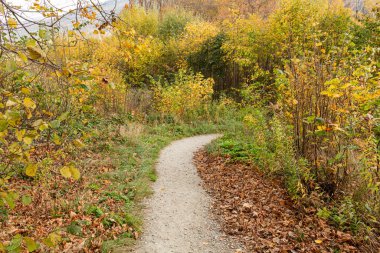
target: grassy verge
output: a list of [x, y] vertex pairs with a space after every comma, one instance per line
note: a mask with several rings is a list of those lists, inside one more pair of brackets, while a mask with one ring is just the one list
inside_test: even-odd
[[150, 183], [156, 180], [154, 166], [161, 149], [174, 140], [189, 136], [211, 133], [220, 133], [234, 126], [234, 122], [229, 120], [210, 121], [198, 121], [186, 124], [164, 123], [141, 123], [130, 119], [116, 118], [103, 119], [94, 116], [91, 121], [79, 121], [74, 124], [72, 132], [83, 136], [83, 141], [77, 149], [68, 149], [63, 159], [72, 162], [80, 171], [80, 177], [76, 180], [62, 177], [57, 169], [47, 164], [44, 170], [32, 180], [21, 174], [13, 177], [9, 182], [9, 187], [19, 193], [16, 197], [23, 200], [15, 201], [15, 207], [5, 212], [0, 209], [0, 219], [1, 223], [0, 236], [0, 252], [5, 247], [6, 252], [18, 252], [28, 247], [24, 242], [30, 242], [33, 238], [33, 247], [43, 252], [54, 250], [70, 252], [113, 252], [121, 248], [125, 250], [134, 243], [140, 232], [142, 224], [141, 200], [151, 193]]
[[[150, 183], [156, 180], [156, 176], [154, 168], [155, 163], [159, 155], [160, 150], [174, 140], [195, 135], [221, 132], [228, 127], [224, 122], [217, 124], [210, 122], [197, 122], [190, 124], [162, 124], [154, 126], [150, 125], [143, 125], [136, 123], [130, 123], [125, 126], [127, 130], [119, 136], [112, 138], [111, 146], [109, 140], [107, 143], [97, 142], [98, 152], [103, 149], [105, 157], [110, 157], [113, 162], [114, 170], [97, 176], [97, 180], [102, 181], [106, 180], [110, 181], [109, 186], [106, 192], [110, 198], [117, 196], [125, 200], [118, 215], [122, 224], [126, 224], [133, 229], [133, 233], [122, 233], [118, 235], [113, 239], [105, 241], [102, 246], [102, 252], [117, 251], [117, 248], [128, 247], [134, 244], [134, 239], [141, 229], [141, 208], [140, 204], [142, 199], [151, 193], [150, 188]], [[103, 202], [95, 205], [100, 209], [105, 208]]]

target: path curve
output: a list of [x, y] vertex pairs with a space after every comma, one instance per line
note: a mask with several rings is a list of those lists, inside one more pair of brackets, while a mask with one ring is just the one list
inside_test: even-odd
[[139, 253], [227, 253], [235, 252], [220, 231], [218, 225], [210, 216], [209, 208], [211, 199], [201, 186], [201, 180], [193, 163], [194, 152], [221, 135], [201, 135], [176, 141], [161, 151], [160, 157], [156, 168], [159, 179], [153, 184], [154, 195], [146, 201], [147, 206], [144, 232], [134, 252]]

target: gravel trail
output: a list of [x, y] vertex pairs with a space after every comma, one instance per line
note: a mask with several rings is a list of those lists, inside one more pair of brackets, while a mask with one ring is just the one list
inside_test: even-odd
[[211, 199], [202, 187], [196, 168], [193, 163], [194, 152], [220, 136], [218, 135], [204, 135], [184, 139], [174, 142], [162, 151], [156, 168], [158, 176], [158, 180], [154, 183], [153, 188], [154, 192], [153, 196], [145, 201], [147, 206], [144, 232], [134, 251], [137, 253], [228, 253], [235, 252], [234, 248], [234, 244], [229, 242], [224, 235], [220, 232], [218, 224], [212, 218], [209, 211]]

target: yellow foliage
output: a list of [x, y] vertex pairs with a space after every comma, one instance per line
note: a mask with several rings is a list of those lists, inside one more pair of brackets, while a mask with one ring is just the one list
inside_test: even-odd
[[196, 52], [202, 45], [205, 42], [209, 39], [217, 36], [220, 31], [220, 29], [212, 23], [204, 21], [197, 21], [195, 22], [191, 22], [186, 25], [185, 30], [183, 34], [178, 42], [178, 46], [181, 56], [185, 57], [192, 53]]
[[164, 115], [170, 115], [178, 117], [179, 119], [183, 119], [192, 115], [198, 110], [202, 109], [210, 103], [213, 92], [213, 86], [214, 82], [212, 78], [206, 79], [200, 74], [192, 75], [188, 75], [181, 71], [178, 75], [174, 84], [166, 87], [159, 85], [154, 90], [154, 95], [156, 106], [159, 112]]

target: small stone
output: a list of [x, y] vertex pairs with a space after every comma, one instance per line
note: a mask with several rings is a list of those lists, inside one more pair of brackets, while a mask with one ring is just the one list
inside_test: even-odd
[[253, 206], [253, 205], [248, 203], [244, 203], [243, 206], [243, 212], [250, 212]]

